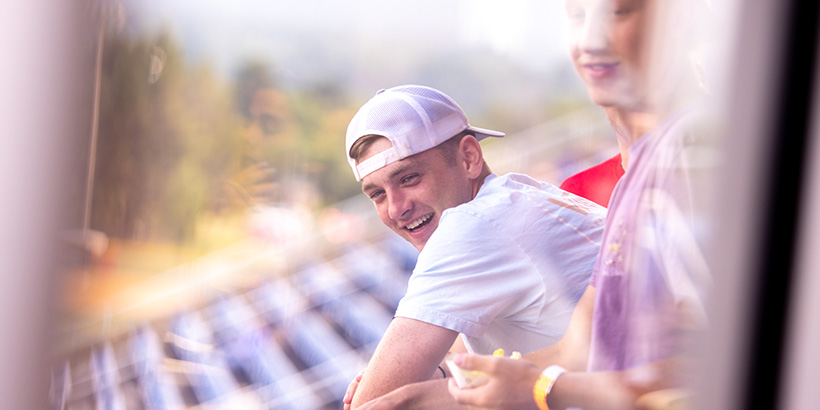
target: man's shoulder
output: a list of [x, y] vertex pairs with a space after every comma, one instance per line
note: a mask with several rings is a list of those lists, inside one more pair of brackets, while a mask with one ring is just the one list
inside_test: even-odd
[[499, 176], [492, 173], [486, 180], [475, 197], [471, 200], [444, 211], [439, 228], [457, 220], [458, 227], [462, 232], [471, 228], [486, 229], [495, 222], [509, 219], [513, 217], [511, 211], [523, 205], [514, 199], [517, 192], [523, 192], [528, 189], [534, 189], [538, 188], [535, 180], [520, 174], [513, 175], [509, 174]]
[[514, 173], [509, 173], [502, 175], [498, 175], [492, 174], [486, 179], [475, 198], [462, 205], [466, 207], [473, 206], [482, 207], [491, 204], [509, 205], [505, 199], [517, 193], [532, 195], [560, 195], [562, 191], [558, 187], [543, 181], [537, 180], [526, 174]]
[[[606, 208], [547, 183], [541, 182], [522, 174], [506, 174], [489, 180], [486, 187], [482, 187], [482, 192], [470, 201], [445, 211], [440, 221], [439, 230], [452, 231], [449, 235], [457, 239], [469, 237], [479, 231], [483, 235], [490, 235], [494, 232], [514, 238], [525, 232], [535, 232], [539, 235], [549, 236], [554, 224], [585, 226], [588, 219], [602, 219]], [[567, 212], [567, 210], [582, 210], [583, 212]]]

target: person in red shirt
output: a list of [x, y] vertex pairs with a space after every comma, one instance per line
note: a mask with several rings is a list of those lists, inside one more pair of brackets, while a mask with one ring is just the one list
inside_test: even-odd
[[622, 165], [621, 154], [619, 153], [614, 156], [598, 164], [577, 173], [567, 178], [561, 183], [560, 188], [564, 190], [583, 197], [607, 208], [610, 197], [615, 186], [618, 181], [625, 172]]

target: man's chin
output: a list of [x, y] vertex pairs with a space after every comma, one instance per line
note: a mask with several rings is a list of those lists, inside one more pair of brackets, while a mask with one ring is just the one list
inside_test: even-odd
[[415, 238], [409, 238], [405, 236], [404, 239], [406, 240], [415, 248], [420, 252], [423, 248], [426, 243], [426, 240], [422, 241]]
[[408, 237], [403, 235], [404, 239], [406, 240], [415, 248], [420, 252], [426, 244], [427, 240], [421, 240], [420, 238], [416, 238]]
[[429, 227], [425, 227], [423, 231], [415, 234], [406, 230], [399, 232], [401, 237], [407, 241], [419, 251], [423, 248], [434, 230], [427, 231]]

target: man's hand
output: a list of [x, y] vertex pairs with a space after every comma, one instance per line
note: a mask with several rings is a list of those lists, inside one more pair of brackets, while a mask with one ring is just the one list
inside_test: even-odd
[[471, 355], [454, 355], [454, 362], [464, 370], [475, 370], [483, 372], [488, 375], [488, 381], [480, 386], [462, 389], [456, 384], [455, 380], [451, 380], [448, 385], [449, 392], [458, 403], [493, 409], [538, 409], [532, 397], [532, 389], [542, 370], [534, 364], [526, 360], [517, 360], [490, 356], [469, 354]]
[[343, 399], [343, 410], [350, 410], [351, 408], [352, 399], [361, 380], [364, 373], [365, 369], [362, 369], [359, 373], [350, 383], [346, 391], [345, 395]]

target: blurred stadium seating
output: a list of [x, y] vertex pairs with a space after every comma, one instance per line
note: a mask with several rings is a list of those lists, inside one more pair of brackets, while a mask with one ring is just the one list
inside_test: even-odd
[[[51, 394], [54, 409], [136, 410], [141, 409], [279, 409], [310, 410], [339, 409], [347, 385], [366, 364], [386, 328], [404, 292], [418, 251], [382, 227], [364, 196], [335, 206], [346, 213], [359, 215], [369, 231], [360, 242], [332, 245], [329, 250], [308, 249], [309, 258], [285, 248], [288, 260], [279, 271], [245, 283], [239, 270], [224, 261], [232, 258], [244, 267], [255, 250], [235, 248], [218, 255], [209, 255], [198, 263], [186, 264], [184, 272], [168, 272], [163, 281], [144, 285], [142, 293], [153, 299], [170, 299], [170, 308], [149, 318], [133, 320], [127, 331], [106, 330], [89, 339], [79, 338], [81, 324], [68, 331], [75, 340], [53, 367]], [[526, 172], [557, 184], [564, 177], [610, 156], [615, 142], [594, 115], [584, 114], [507, 137], [502, 144], [486, 144], [485, 153], [495, 173]], [[220, 286], [224, 281], [234, 281], [233, 286]], [[111, 314], [127, 315], [128, 308]]]
[[201, 306], [176, 312], [170, 317], [147, 323], [128, 333], [74, 352], [53, 372], [51, 394], [56, 409], [166, 409], [183, 408], [320, 409], [341, 408], [340, 400], [350, 380], [363, 368], [390, 321], [412, 267], [406, 261], [408, 249], [398, 254], [391, 238], [371, 245], [358, 245], [335, 260], [312, 262], [285, 277], [272, 277], [249, 289], [236, 292], [219, 292]]

